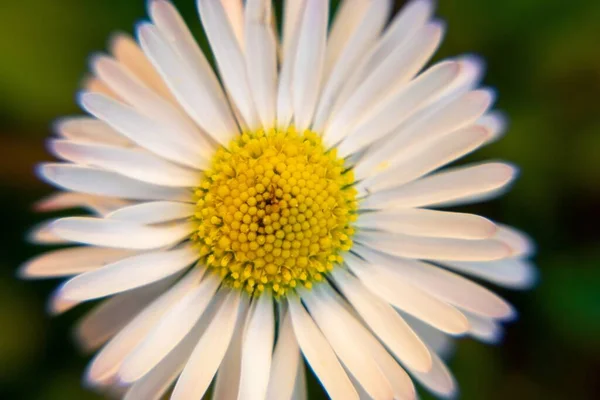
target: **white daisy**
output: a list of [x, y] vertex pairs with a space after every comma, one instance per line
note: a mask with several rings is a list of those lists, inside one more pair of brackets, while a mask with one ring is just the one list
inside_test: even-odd
[[63, 312], [83, 302], [108, 297], [79, 324], [76, 334], [86, 350], [102, 347], [86, 372], [89, 384], [132, 399], [158, 399], [172, 387], [172, 399], [200, 399], [214, 380], [214, 399], [306, 399], [304, 358], [332, 399], [409, 399], [417, 397], [410, 375], [434, 393], [446, 398], [456, 394], [456, 384], [440, 357], [447, 351], [452, 336], [468, 334], [491, 343], [501, 337], [501, 322], [515, 317], [514, 309], [495, 294], [458, 274], [465, 274], [511, 288], [530, 287], [536, 271], [526, 259], [533, 250], [528, 238], [514, 230], [475, 215], [430, 209], [485, 200], [499, 194], [515, 178], [515, 167], [497, 162], [437, 170], [501, 136], [504, 126], [501, 115], [490, 111], [494, 95], [490, 89], [476, 89], [483, 68], [478, 58], [461, 56], [424, 68], [443, 38], [443, 23], [432, 19], [432, 1], [414, 0], [390, 21], [392, 0], [349, 0], [342, 2], [329, 28], [330, 2], [322, 0], [292, 0], [285, 2], [281, 38], [269, 0], [197, 0], [200, 16], [217, 63], [214, 71], [173, 5], [167, 0], [149, 1], [150, 21], [137, 26], [137, 42], [125, 35], [114, 36], [109, 54], [92, 58], [93, 76], [79, 99], [90, 116], [67, 118], [57, 124], [58, 136], [48, 144], [62, 162], [41, 165], [40, 174], [48, 181], [68, 191], [41, 201], [39, 210], [50, 211], [78, 207], [88, 208], [94, 216], [64, 218], [39, 226], [31, 237], [38, 243], [83, 244], [43, 254], [22, 267], [23, 276], [32, 278], [74, 276], [60, 287], [51, 301], [52, 312]]

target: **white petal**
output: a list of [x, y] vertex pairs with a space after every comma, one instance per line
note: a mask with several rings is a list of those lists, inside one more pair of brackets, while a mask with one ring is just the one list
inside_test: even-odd
[[193, 328], [205, 311], [213, 297], [220, 283], [220, 279], [215, 276], [208, 276], [201, 282], [199, 286], [191, 291], [163, 316], [158, 324], [150, 331], [146, 337], [124, 361], [119, 371], [119, 377], [125, 382], [134, 382], [146, 374], [170, 353], [185, 337]]
[[348, 81], [344, 84], [343, 89], [336, 103], [336, 110], [345, 103], [351, 95], [355, 92], [357, 87], [365, 81], [373, 71], [387, 59], [392, 53], [413, 40], [416, 33], [420, 30], [430, 17], [433, 11], [432, 1], [428, 0], [417, 0], [411, 2], [398, 13], [396, 15], [382, 37], [373, 48], [368, 55], [364, 56], [363, 61], [356, 66], [353, 73]]
[[306, 0], [306, 5], [299, 29], [298, 45], [293, 72], [292, 89], [295, 127], [301, 132], [310, 127], [317, 104], [318, 98], [321, 88], [325, 58], [325, 54], [329, 9], [328, 2], [320, 0]]
[[432, 265], [418, 261], [386, 256], [364, 248], [360, 248], [361, 256], [373, 263], [384, 268], [398, 277], [447, 303], [483, 317], [499, 319], [505, 319], [514, 317], [514, 309], [505, 301], [487, 289], [473, 282], [458, 275]]
[[122, 98], [145, 116], [160, 123], [169, 128], [171, 138], [189, 145], [199, 154], [205, 157], [209, 156], [214, 147], [193, 124], [176, 108], [169, 102], [149, 88], [129, 71], [115, 60], [105, 56], [100, 56], [93, 59], [92, 65], [98, 77], [102, 79], [105, 83]]
[[75, 247], [47, 252], [30, 260], [20, 268], [19, 273], [21, 277], [33, 278], [54, 277], [59, 277], [73, 275], [97, 269], [116, 261], [127, 257], [136, 253], [137, 251], [85, 246], [87, 247]]
[[71, 140], [122, 146], [132, 146], [131, 141], [112, 128], [104, 122], [91, 117], [70, 117], [61, 119], [56, 123], [54, 129], [58, 135]]
[[449, 357], [454, 349], [454, 345], [456, 340], [455, 338], [427, 324], [421, 320], [408, 314], [401, 312], [399, 312], [403, 318], [427, 346], [431, 352], [433, 352], [440, 357], [445, 358]]
[[142, 182], [128, 178], [112, 172], [89, 167], [55, 163], [41, 165], [39, 172], [46, 180], [65, 189], [94, 195], [141, 200], [174, 200], [187, 201], [191, 199], [191, 193], [187, 190], [179, 188], [166, 187]]
[[271, 370], [272, 354], [274, 342], [275, 326], [273, 304], [273, 299], [267, 295], [262, 295], [252, 304], [244, 331], [244, 337], [242, 343], [240, 381], [239, 385], [238, 400], [264, 400], [266, 396], [269, 383], [269, 378]]
[[375, 175], [360, 182], [358, 190], [363, 191], [373, 192], [399, 186], [417, 179], [429, 173], [470, 153], [490, 140], [492, 133], [482, 126], [475, 125], [452, 132], [439, 138], [418, 149], [401, 161], [394, 163], [394, 165]]
[[395, 166], [411, 157], [415, 152], [422, 151], [423, 147], [430, 146], [431, 142], [451, 132], [468, 126], [476, 121], [491, 105], [493, 98], [491, 91], [478, 90], [455, 97], [446, 98], [420, 110], [412, 115], [386, 139], [374, 144], [363, 157], [355, 168], [355, 173], [358, 180], [372, 175], [382, 170]]
[[456, 396], [458, 388], [454, 379], [451, 373], [443, 362], [434, 352], [433, 355], [433, 367], [429, 372], [423, 373], [415, 371], [411, 371], [412, 375], [424, 386], [430, 391], [436, 395], [445, 398], [453, 398]]
[[511, 255], [511, 249], [501, 241], [492, 239], [474, 240], [423, 237], [372, 231], [370, 232], [359, 232], [356, 236], [356, 241], [379, 251], [395, 256], [415, 259], [438, 260], [480, 261], [488, 261], [501, 259]]
[[45, 212], [58, 211], [73, 208], [84, 208], [95, 214], [103, 215], [124, 206], [129, 204], [127, 201], [99, 196], [73, 192], [57, 192], [37, 202], [34, 206], [35, 211]]
[[233, 30], [236, 38], [242, 49], [245, 48], [244, 44], [245, 40], [244, 33], [244, 6], [242, 0], [220, 0], [226, 14]]
[[400, 279], [395, 274], [391, 273], [384, 268], [361, 260], [351, 254], [347, 254], [344, 259], [350, 268], [365, 285], [373, 293], [394, 306], [424, 321], [440, 330], [452, 334], [458, 334], [465, 333], [468, 329], [468, 323], [466, 319], [458, 310]]
[[298, 361], [297, 375], [293, 394], [291, 400], [308, 400], [307, 386], [306, 379], [306, 374], [305, 369], [304, 362], [301, 357]]
[[40, 223], [36, 225], [29, 231], [27, 235], [27, 239], [30, 243], [37, 244], [43, 244], [47, 245], [58, 244], [65, 244], [69, 242], [55, 234], [52, 230], [52, 226], [56, 220], [48, 220]]
[[146, 226], [127, 221], [86, 217], [71, 217], [56, 220], [52, 228], [54, 233], [63, 238], [71, 241], [99, 246], [130, 249], [153, 249], [175, 244], [189, 235], [194, 229], [190, 223], [180, 223], [167, 226]]
[[221, 2], [212, 0], [197, 0], [198, 8], [202, 22], [217, 63], [223, 83], [250, 129], [255, 129], [258, 125], [258, 116], [255, 109], [248, 78], [246, 71], [246, 63], [242, 52], [226, 13]]
[[535, 246], [532, 239], [522, 232], [515, 228], [504, 225], [499, 225], [499, 228], [496, 237], [499, 240], [507, 244], [512, 250], [514, 257], [531, 257], [535, 252]]
[[100, 80], [92, 76], [85, 78], [81, 86], [84, 91], [92, 93], [101, 94], [107, 97], [115, 100], [122, 101], [122, 99], [113, 91], [105, 84]]
[[185, 136], [175, 136], [172, 131], [172, 127], [142, 114], [133, 108], [103, 95], [94, 93], [83, 93], [80, 98], [81, 105], [94, 116], [104, 121], [116, 130], [141, 147], [171, 161], [184, 164], [193, 168], [202, 168], [206, 165], [207, 159], [194, 144], [194, 140]]
[[156, 70], [147, 58], [135, 40], [131, 36], [121, 33], [114, 36], [111, 40], [110, 49], [111, 54], [123, 65], [147, 85], [165, 98], [175, 103], [177, 102]]
[[171, 396], [173, 400], [193, 399], [202, 398], [217, 371], [231, 340], [236, 323], [240, 298], [240, 292], [234, 291], [227, 296], [191, 354], [188, 362], [178, 380]]
[[393, 308], [370, 292], [355, 278], [341, 268], [337, 268], [332, 273], [336, 283], [344, 295], [371, 329], [399, 360], [417, 370], [426, 371], [431, 367], [431, 357], [426, 347], [420, 339]]
[[415, 38], [397, 49], [379, 65], [372, 72], [360, 85], [344, 105], [339, 108], [325, 131], [325, 139], [331, 147], [341, 140], [345, 132], [378, 102], [390, 93], [396, 88], [400, 87], [410, 80], [418, 72], [431, 56], [441, 41], [443, 28], [439, 23], [431, 23], [422, 28], [415, 36]]
[[159, 295], [163, 293], [173, 282], [173, 278], [160, 281], [156, 283], [117, 295], [103, 302], [86, 315], [82, 320], [78, 322], [75, 332], [78, 344], [88, 351], [94, 350], [116, 334], [123, 328], [141, 311], [152, 301]]
[[293, 398], [297, 379], [301, 369], [300, 364], [302, 361], [297, 341], [294, 334], [290, 312], [287, 312], [280, 320], [279, 329], [270, 372], [269, 385], [266, 398], [268, 400], [289, 400]]
[[298, 299], [294, 297], [289, 297], [288, 302], [293, 324], [294, 332], [304, 356], [317, 377], [328, 393], [330, 398], [338, 399], [354, 399], [358, 400], [358, 395], [328, 342]]
[[495, 344], [501, 341], [504, 332], [502, 326], [498, 322], [493, 319], [487, 318], [467, 312], [465, 315], [469, 321], [470, 329], [469, 334], [475, 338], [485, 343], [491, 344]]
[[[380, 370], [384, 374], [392, 388], [394, 394], [394, 398], [401, 399], [416, 399], [416, 392], [414, 386], [409, 376], [387, 350], [357, 319], [351, 318], [346, 318], [346, 323], [356, 337], [355, 342], [362, 344], [362, 351], [370, 354], [377, 363]], [[346, 312], [355, 315], [354, 310], [335, 293], [331, 287], [322, 285], [318, 288], [320, 296], [327, 296], [322, 298], [322, 302], [328, 306], [333, 307], [330, 312], [336, 315], [344, 316]], [[372, 398], [367, 395], [368, 399]]]
[[242, 344], [244, 329], [247, 318], [247, 313], [250, 300], [246, 297], [242, 297], [238, 318], [232, 339], [222, 362], [219, 368], [215, 381], [213, 395], [213, 400], [225, 400], [236, 399], [239, 390], [239, 386], [241, 366], [241, 358]]
[[407, 208], [438, 205], [475, 195], [493, 192], [508, 185], [515, 178], [517, 170], [513, 166], [503, 163], [488, 163], [455, 168], [430, 175], [397, 188], [381, 191], [367, 197], [361, 204], [362, 209], [381, 209], [389, 207]]
[[202, 175], [199, 171], [181, 167], [143, 150], [136, 150], [113, 146], [93, 144], [82, 142], [76, 142], [68, 140], [51, 140], [49, 144], [53, 152], [63, 159], [79, 164], [92, 166], [115, 172], [127, 177], [145, 182], [171, 187], [191, 187], [198, 186], [201, 181]]
[[172, 288], [167, 291], [160, 297], [151, 303], [122, 330], [95, 356], [86, 373], [88, 382], [99, 384], [109, 381], [115, 376], [122, 362], [160, 319], [174, 304], [193, 288], [197, 285], [203, 275], [204, 269], [197, 268], [193, 270]]
[[270, 0], [248, 0], [246, 5], [245, 28], [245, 38], [246, 42], [245, 57], [249, 83], [257, 112], [264, 129], [270, 129], [275, 125], [277, 81], [277, 44], [272, 25], [272, 6]]
[[180, 374], [186, 365], [190, 355], [200, 338], [211, 324], [216, 312], [225, 299], [223, 291], [216, 293], [200, 320], [196, 323], [191, 332], [158, 364], [148, 373], [134, 383], [129, 389], [125, 398], [127, 400], [136, 400], [140, 399], [149, 400], [157, 400], [164, 399], [164, 395]]
[[161, 201], [149, 202], [132, 205], [120, 208], [106, 215], [106, 219], [112, 219], [131, 222], [139, 224], [151, 224], [160, 223], [187, 218], [193, 215], [196, 209], [194, 205], [186, 203]]
[[365, 213], [360, 214], [356, 223], [356, 227], [378, 230], [415, 236], [466, 239], [485, 239], [494, 236], [497, 229], [495, 224], [489, 220], [473, 214], [440, 211], [424, 209], [408, 209], [385, 210]]
[[238, 131], [226, 98], [210, 65], [181, 16], [171, 2], [162, 0], [153, 0], [149, 5], [149, 12], [156, 26], [144, 25], [139, 28], [138, 33], [142, 47], [161, 74], [182, 106], [195, 122], [216, 140], [226, 146]]
[[395, 92], [386, 97], [351, 130], [338, 149], [338, 155], [343, 158], [368, 146], [391, 132], [396, 128], [409, 116], [424, 105], [456, 79], [460, 71], [460, 65], [455, 62], [443, 62], [431, 68]]
[[103, 297], [135, 288], [141, 287], [177, 273], [195, 261], [197, 254], [191, 246], [167, 252], [147, 253], [135, 256], [116, 262], [97, 270], [84, 273], [66, 282], [62, 287], [60, 291], [61, 296], [68, 300], [85, 301]]
[[487, 262], [461, 262], [457, 261], [440, 263], [444, 266], [465, 274], [480, 278], [501, 286], [513, 289], [528, 289], [535, 285], [538, 275], [536, 268], [533, 264], [525, 260], [521, 260], [516, 258], [511, 258], [502, 260]]
[[491, 134], [489, 141], [490, 142], [500, 139], [506, 131], [508, 123], [507, 118], [503, 113], [497, 111], [493, 111], [487, 113], [478, 120], [477, 124], [485, 127]]
[[328, 119], [337, 98], [344, 84], [351, 75], [357, 64], [374, 44], [388, 18], [391, 8], [391, 2], [387, 0], [370, 2], [362, 0], [358, 1], [347, 1], [342, 4], [336, 16], [328, 38], [326, 62], [324, 75], [325, 79], [324, 89], [319, 101], [315, 117], [314, 130], [321, 130]]
[[283, 33], [283, 58], [280, 69], [277, 98], [277, 125], [279, 129], [285, 129], [292, 120], [293, 114], [292, 84], [294, 67], [296, 60], [298, 43], [302, 18], [304, 11], [306, 0], [290, 0], [283, 3], [284, 10]]

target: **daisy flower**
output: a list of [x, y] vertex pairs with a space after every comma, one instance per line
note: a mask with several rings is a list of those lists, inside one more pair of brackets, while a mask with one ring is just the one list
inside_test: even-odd
[[414, 0], [393, 17], [391, 0], [343, 0], [329, 26], [330, 2], [323, 0], [290, 0], [284, 3], [281, 25], [269, 0], [198, 0], [199, 14], [216, 63], [212, 66], [173, 5], [168, 0], [151, 0], [148, 4], [150, 20], [136, 26], [137, 41], [121, 33], [113, 37], [109, 53], [95, 56], [80, 101], [88, 116], [61, 119], [48, 146], [61, 162], [42, 164], [38, 172], [47, 181], [65, 190], [38, 203], [40, 211], [87, 208], [91, 215], [63, 218], [38, 226], [31, 235], [36, 243], [76, 245], [48, 252], [27, 263], [20, 272], [30, 278], [73, 276], [55, 292], [50, 304], [51, 312], [60, 313], [87, 301], [107, 298], [79, 323], [76, 336], [86, 350], [100, 349], [85, 374], [89, 385], [127, 399], [158, 399], [168, 392], [172, 399], [201, 399], [213, 383], [213, 399], [306, 399], [305, 365], [309, 367], [332, 399], [415, 399], [414, 379], [440, 397], [453, 397], [457, 387], [442, 359], [456, 336], [469, 335], [490, 343], [500, 339], [503, 322], [516, 316], [510, 304], [463, 274], [509, 288], [527, 288], [534, 280], [530, 241], [520, 232], [475, 215], [446, 211], [446, 207], [485, 200], [502, 193], [516, 175], [515, 167], [498, 161], [438, 170], [502, 135], [504, 126], [502, 115], [490, 110], [494, 97], [492, 90], [478, 87], [483, 65], [475, 56], [463, 56], [425, 67], [442, 40], [444, 25], [432, 17], [432, 1]]

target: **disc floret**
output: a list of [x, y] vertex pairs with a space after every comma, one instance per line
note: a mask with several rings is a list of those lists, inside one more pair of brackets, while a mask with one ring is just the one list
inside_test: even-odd
[[208, 267], [218, 271], [225, 283], [256, 295], [268, 290], [279, 298], [300, 285], [307, 288], [324, 279], [324, 275], [342, 261], [341, 254], [352, 247], [353, 225], [358, 207], [352, 169], [345, 168], [343, 160], [337, 157], [335, 149], [327, 151], [319, 135], [309, 130], [299, 133], [292, 127], [285, 130], [261, 130], [245, 133], [232, 141], [228, 147], [219, 148], [199, 187], [195, 190], [197, 209], [194, 218], [198, 225], [193, 237], [199, 244], [202, 259]]

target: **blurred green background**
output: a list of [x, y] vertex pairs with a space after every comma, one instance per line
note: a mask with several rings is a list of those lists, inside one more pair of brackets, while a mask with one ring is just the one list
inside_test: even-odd
[[[526, 293], [499, 291], [520, 309], [520, 319], [509, 326], [502, 346], [489, 346], [462, 339], [450, 364], [460, 382], [462, 399], [597, 399], [600, 387], [600, 181], [600, 0], [570, 0], [440, 0], [438, 15], [448, 22], [449, 30], [437, 59], [468, 52], [478, 53], [488, 61], [485, 84], [499, 89], [498, 107], [510, 115], [510, 131], [503, 140], [477, 153], [470, 159], [503, 158], [520, 166], [523, 172], [511, 193], [502, 199], [469, 208], [529, 232], [537, 240], [539, 251], [536, 259], [542, 275], [537, 289]], [[45, 313], [45, 301], [57, 281], [25, 282], [15, 279], [15, 269], [29, 257], [43, 250], [25, 243], [27, 228], [47, 217], [33, 214], [30, 204], [52, 190], [34, 177], [34, 163], [50, 159], [44, 149], [44, 140], [50, 133], [50, 122], [59, 116], [79, 113], [74, 97], [86, 69], [88, 54], [104, 49], [109, 36], [115, 29], [131, 32], [134, 22], [145, 17], [144, 0], [24, 0], [16, 1], [0, 0], [0, 217], [3, 225], [0, 264], [0, 399], [94, 399], [98, 396], [81, 388], [81, 377], [88, 357], [78, 352], [71, 339], [70, 325], [86, 311], [81, 308], [54, 319]], [[180, 0], [176, 2], [195, 32], [201, 32], [193, 0]], [[313, 379], [310, 398], [323, 398]]]

